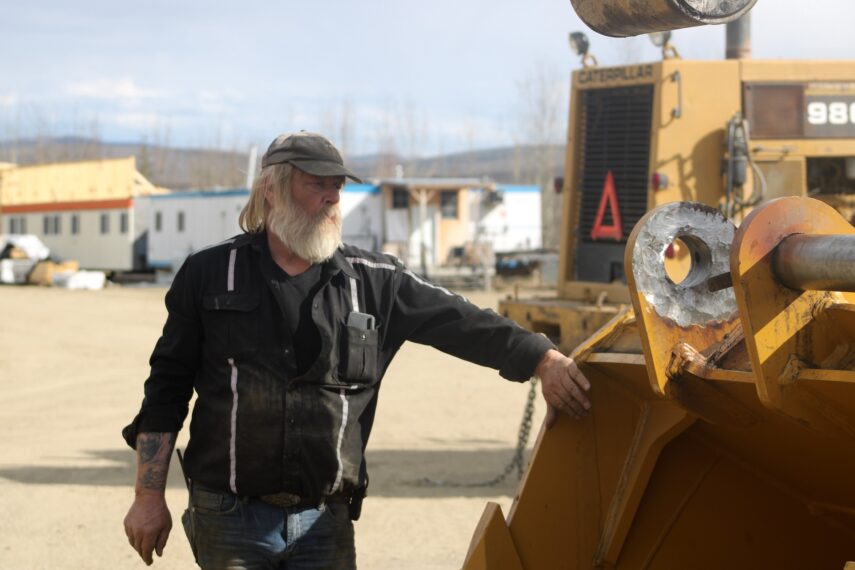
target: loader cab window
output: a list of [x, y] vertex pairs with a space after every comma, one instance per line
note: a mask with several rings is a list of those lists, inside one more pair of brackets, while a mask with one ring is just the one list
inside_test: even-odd
[[855, 194], [855, 157], [820, 157], [812, 158], [808, 157], [806, 162], [807, 188], [808, 196], [825, 195], [850, 195]]

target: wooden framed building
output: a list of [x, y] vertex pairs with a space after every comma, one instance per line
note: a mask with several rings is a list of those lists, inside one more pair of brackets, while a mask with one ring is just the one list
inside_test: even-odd
[[137, 171], [134, 157], [26, 166], [4, 165], [0, 170], [0, 232], [11, 234], [34, 234], [48, 246], [52, 257], [59, 260], [77, 260], [82, 268], [118, 271], [140, 270], [147, 267], [146, 221], [145, 202], [138, 202], [140, 197], [167, 192], [154, 186]]

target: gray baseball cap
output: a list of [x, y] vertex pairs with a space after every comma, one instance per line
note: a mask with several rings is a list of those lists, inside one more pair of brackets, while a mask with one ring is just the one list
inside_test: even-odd
[[363, 181], [343, 165], [343, 160], [339, 152], [328, 139], [319, 134], [306, 131], [301, 131], [296, 133], [279, 135], [271, 144], [262, 158], [262, 169], [273, 164], [288, 163], [304, 172], [317, 176], [345, 176], [357, 182]]

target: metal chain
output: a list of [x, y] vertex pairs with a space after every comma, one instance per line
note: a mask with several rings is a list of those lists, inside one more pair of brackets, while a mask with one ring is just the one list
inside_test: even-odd
[[435, 487], [491, 487], [502, 483], [516, 468], [518, 480], [521, 480], [525, 466], [524, 462], [525, 450], [531, 431], [535, 399], [536, 401], [538, 379], [533, 377], [530, 381], [530, 387], [521, 423], [519, 427], [517, 444], [514, 454], [509, 462], [504, 468], [501, 473], [492, 479], [484, 481], [475, 482], [444, 481], [425, 477], [415, 481], [416, 485]]

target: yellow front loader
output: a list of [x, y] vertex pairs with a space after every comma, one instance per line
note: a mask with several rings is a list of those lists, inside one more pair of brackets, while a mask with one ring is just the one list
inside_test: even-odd
[[[474, 534], [464, 565], [465, 570], [654, 569], [842, 569], [855, 559], [855, 292], [855, 233], [849, 213], [831, 198], [848, 198], [855, 188], [846, 171], [855, 153], [855, 66], [848, 63], [784, 62], [688, 62], [672, 59], [645, 67], [583, 69], [575, 74], [565, 181], [564, 237], [558, 299], [505, 302], [501, 310], [528, 328], [552, 335], [576, 360], [591, 382], [592, 413], [582, 421], [562, 419], [552, 430], [541, 430], [531, 461], [507, 518], [496, 504], [488, 504]], [[596, 30], [618, 36], [719, 21], [743, 14], [754, 2], [691, 0], [573, 0], [574, 8]], [[738, 195], [722, 179], [730, 118], [750, 119], [754, 131], [744, 146], [749, 181]], [[624, 146], [633, 162], [621, 165], [612, 155], [619, 130], [632, 134]], [[764, 197], [752, 202], [752, 185], [763, 179]], [[673, 272], [675, 248], [684, 262], [684, 272]], [[841, 104], [853, 115], [842, 121]]]
[[[855, 61], [756, 60], [744, 57], [718, 61], [690, 61], [669, 55], [661, 61], [614, 67], [587, 64], [572, 75], [563, 186], [563, 209], [556, 297], [544, 299], [511, 299], [500, 303], [499, 312], [529, 329], [546, 334], [568, 353], [630, 302], [623, 254], [630, 231], [644, 214], [655, 207], [675, 201], [697, 201], [720, 209], [738, 223], [759, 202], [785, 196], [810, 196], [831, 204], [849, 220], [855, 219]], [[649, 5], [666, 22], [659, 5], [682, 4], [727, 5], [734, 9], [745, 3], [704, 0], [642, 0], [578, 2], [588, 7], [611, 7], [610, 14], [620, 13], [624, 5]], [[669, 262], [678, 270], [686, 264], [686, 250], [679, 241], [669, 251]], [[744, 41], [729, 41], [730, 51], [745, 56]]]
[[[489, 504], [476, 531], [464, 566], [468, 570], [509, 570], [609, 568], [634, 569], [840, 569], [855, 556], [855, 295], [845, 291], [855, 291], [855, 228], [834, 209], [814, 198], [778, 198], [755, 209], [737, 230], [718, 210], [696, 203], [671, 203], [644, 215], [628, 239], [626, 254], [632, 308], [625, 309], [572, 353], [591, 382], [592, 413], [583, 421], [561, 420], [553, 429], [541, 431], [532, 461], [506, 522], [498, 506]], [[679, 284], [665, 273], [665, 249], [678, 237], [689, 247], [693, 267]]]

